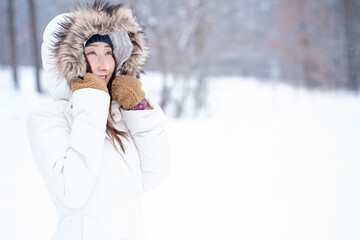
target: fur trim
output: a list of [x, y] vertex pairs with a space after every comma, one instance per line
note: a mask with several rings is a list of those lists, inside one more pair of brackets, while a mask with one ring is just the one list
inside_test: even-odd
[[122, 4], [111, 5], [113, 4], [96, 1], [93, 5], [78, 5], [76, 9], [71, 11], [71, 13], [66, 17], [64, 22], [60, 23], [60, 28], [55, 34], [56, 41], [52, 50], [52, 54], [56, 60], [55, 69], [69, 82], [79, 76], [83, 76], [86, 72], [87, 67], [86, 59], [83, 52], [83, 44], [92, 34], [97, 33], [102, 34], [112, 32], [117, 29], [122, 29], [126, 31], [129, 37], [133, 47], [130, 57], [124, 62], [120, 69], [120, 74], [127, 75], [138, 78], [146, 59], [148, 55], [148, 47], [144, 36], [143, 29], [137, 22], [130, 8]]

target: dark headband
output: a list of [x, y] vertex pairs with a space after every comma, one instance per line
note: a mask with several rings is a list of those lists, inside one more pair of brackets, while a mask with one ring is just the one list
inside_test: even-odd
[[93, 43], [96, 42], [104, 42], [108, 44], [109, 44], [113, 51], [113, 45], [111, 40], [109, 36], [108, 35], [94, 34], [85, 42], [84, 47], [88, 46], [88, 45]]

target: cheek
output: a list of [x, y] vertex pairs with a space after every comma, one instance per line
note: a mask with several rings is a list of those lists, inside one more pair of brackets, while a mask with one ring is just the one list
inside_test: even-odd
[[108, 61], [109, 71], [111, 74], [108, 75], [107, 79], [106, 84], [108, 84], [115, 70], [115, 61], [112, 57], [111, 60]]
[[111, 60], [109, 64], [111, 71], [112, 73], [115, 69], [115, 61], [112, 57]]
[[88, 70], [92, 72], [94, 72], [91, 70], [96, 68], [96, 62], [94, 58], [90, 57], [86, 58], [87, 60], [88, 66]]

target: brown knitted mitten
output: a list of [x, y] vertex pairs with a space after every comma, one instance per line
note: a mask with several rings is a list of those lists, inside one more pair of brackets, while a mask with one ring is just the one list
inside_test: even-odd
[[141, 89], [141, 83], [138, 79], [125, 75], [120, 75], [114, 79], [112, 83], [111, 92], [112, 97], [122, 108], [126, 110], [131, 108], [135, 106], [141, 102], [145, 97], [145, 93]]
[[71, 87], [73, 92], [79, 89], [86, 88], [91, 88], [106, 91], [104, 92], [108, 93], [108, 91], [107, 87], [103, 81], [97, 76], [94, 74], [90, 73], [86, 73], [83, 78], [85, 79], [75, 78], [71, 83]]

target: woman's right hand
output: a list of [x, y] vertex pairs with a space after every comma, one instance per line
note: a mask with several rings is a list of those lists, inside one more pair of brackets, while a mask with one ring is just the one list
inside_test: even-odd
[[71, 83], [71, 88], [73, 92], [80, 89], [87, 88], [91, 88], [106, 91], [104, 92], [108, 93], [108, 90], [106, 84], [96, 75], [92, 73], [86, 73], [83, 78], [84, 79], [79, 78], [75, 78]]

